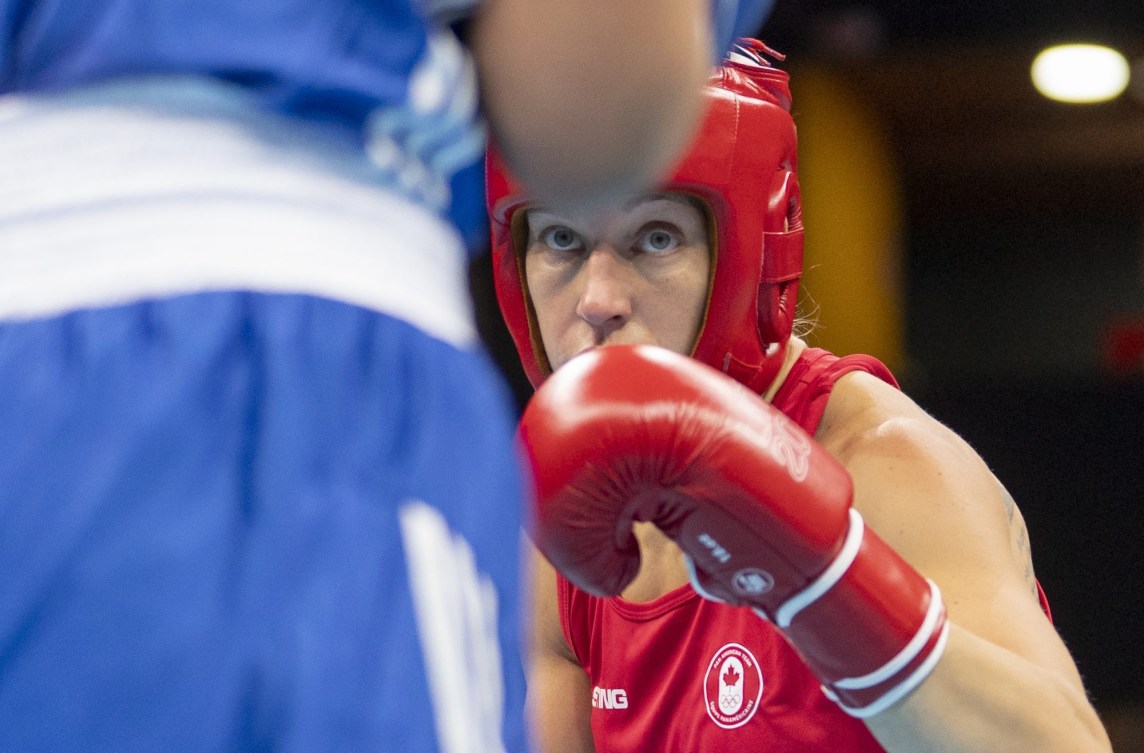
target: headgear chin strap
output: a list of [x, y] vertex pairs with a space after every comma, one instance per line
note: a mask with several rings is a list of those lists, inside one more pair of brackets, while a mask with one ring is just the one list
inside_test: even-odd
[[[792, 117], [788, 74], [772, 66], [763, 55], [783, 58], [757, 40], [743, 39], [705, 86], [707, 111], [699, 131], [686, 154], [659, 189], [697, 197], [707, 209], [714, 230], [712, 276], [706, 314], [692, 353], [693, 357], [733, 377], [757, 393], [765, 392], [778, 374], [792, 330], [803, 254], [803, 233], [797, 172], [796, 135]], [[492, 227], [492, 256], [496, 296], [526, 374], [536, 387], [551, 373], [524, 283], [525, 222], [522, 211], [531, 201], [491, 147], [486, 168], [487, 198]]]

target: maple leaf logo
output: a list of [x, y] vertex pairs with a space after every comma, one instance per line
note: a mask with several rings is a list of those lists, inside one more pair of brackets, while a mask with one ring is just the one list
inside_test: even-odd
[[735, 671], [734, 666], [728, 668], [728, 671], [723, 676], [723, 681], [729, 686], [736, 686], [741, 676]]

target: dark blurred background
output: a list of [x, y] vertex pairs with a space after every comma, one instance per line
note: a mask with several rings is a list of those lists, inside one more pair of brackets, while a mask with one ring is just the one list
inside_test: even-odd
[[[818, 305], [820, 327], [810, 338], [836, 350], [876, 352], [892, 362], [910, 395], [974, 444], [1019, 503], [1030, 530], [1036, 571], [1053, 605], [1056, 624], [1074, 654], [1119, 753], [1144, 751], [1144, 299], [1144, 3], [1127, 1], [957, 0], [932, 2], [780, 0], [761, 35], [788, 56], [800, 140], [808, 245], [805, 304]], [[1125, 93], [1108, 103], [1064, 104], [1041, 97], [1032, 84], [1029, 67], [1039, 50], [1062, 41], [1105, 44], [1125, 54], [1134, 74]]]
[[[787, 56], [800, 136], [800, 170], [808, 244], [801, 310], [818, 322], [808, 341], [838, 352], [871, 352], [891, 365], [908, 393], [977, 448], [1018, 502], [1030, 530], [1036, 571], [1118, 753], [1144, 752], [1144, 308], [1144, 1], [1046, 0], [779, 0], [759, 36]], [[1102, 104], [1064, 104], [1043, 98], [1033, 87], [1029, 66], [1041, 48], [1060, 42], [1094, 42], [1117, 48], [1134, 67], [1127, 92]], [[482, 327], [520, 396], [528, 392], [494, 311], [486, 272], [478, 268], [474, 278]]]

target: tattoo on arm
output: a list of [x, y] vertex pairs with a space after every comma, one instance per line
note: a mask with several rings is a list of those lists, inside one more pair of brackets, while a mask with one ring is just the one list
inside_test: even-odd
[[1030, 543], [1027, 528], [1012, 496], [1002, 486], [1002, 491], [1011, 534], [1011, 543], [1016, 554], [1024, 564], [1025, 580], [1034, 597], [1039, 599], [1039, 595], [1032, 561]]

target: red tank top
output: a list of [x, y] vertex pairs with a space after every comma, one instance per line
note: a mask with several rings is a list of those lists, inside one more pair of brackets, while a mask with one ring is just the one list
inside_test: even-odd
[[[751, 612], [702, 599], [687, 584], [649, 603], [592, 597], [557, 575], [560, 618], [565, 637], [593, 684], [592, 730], [598, 753], [705, 753], [719, 751], [796, 751], [800, 753], [859, 753], [883, 751], [862, 722], [848, 716], [822, 694], [820, 684], [779, 632]], [[896, 381], [883, 364], [867, 356], [836, 357], [820, 349], [807, 349], [798, 359], [772, 403], [813, 435], [836, 379], [853, 370], [866, 371], [897, 387]]]

